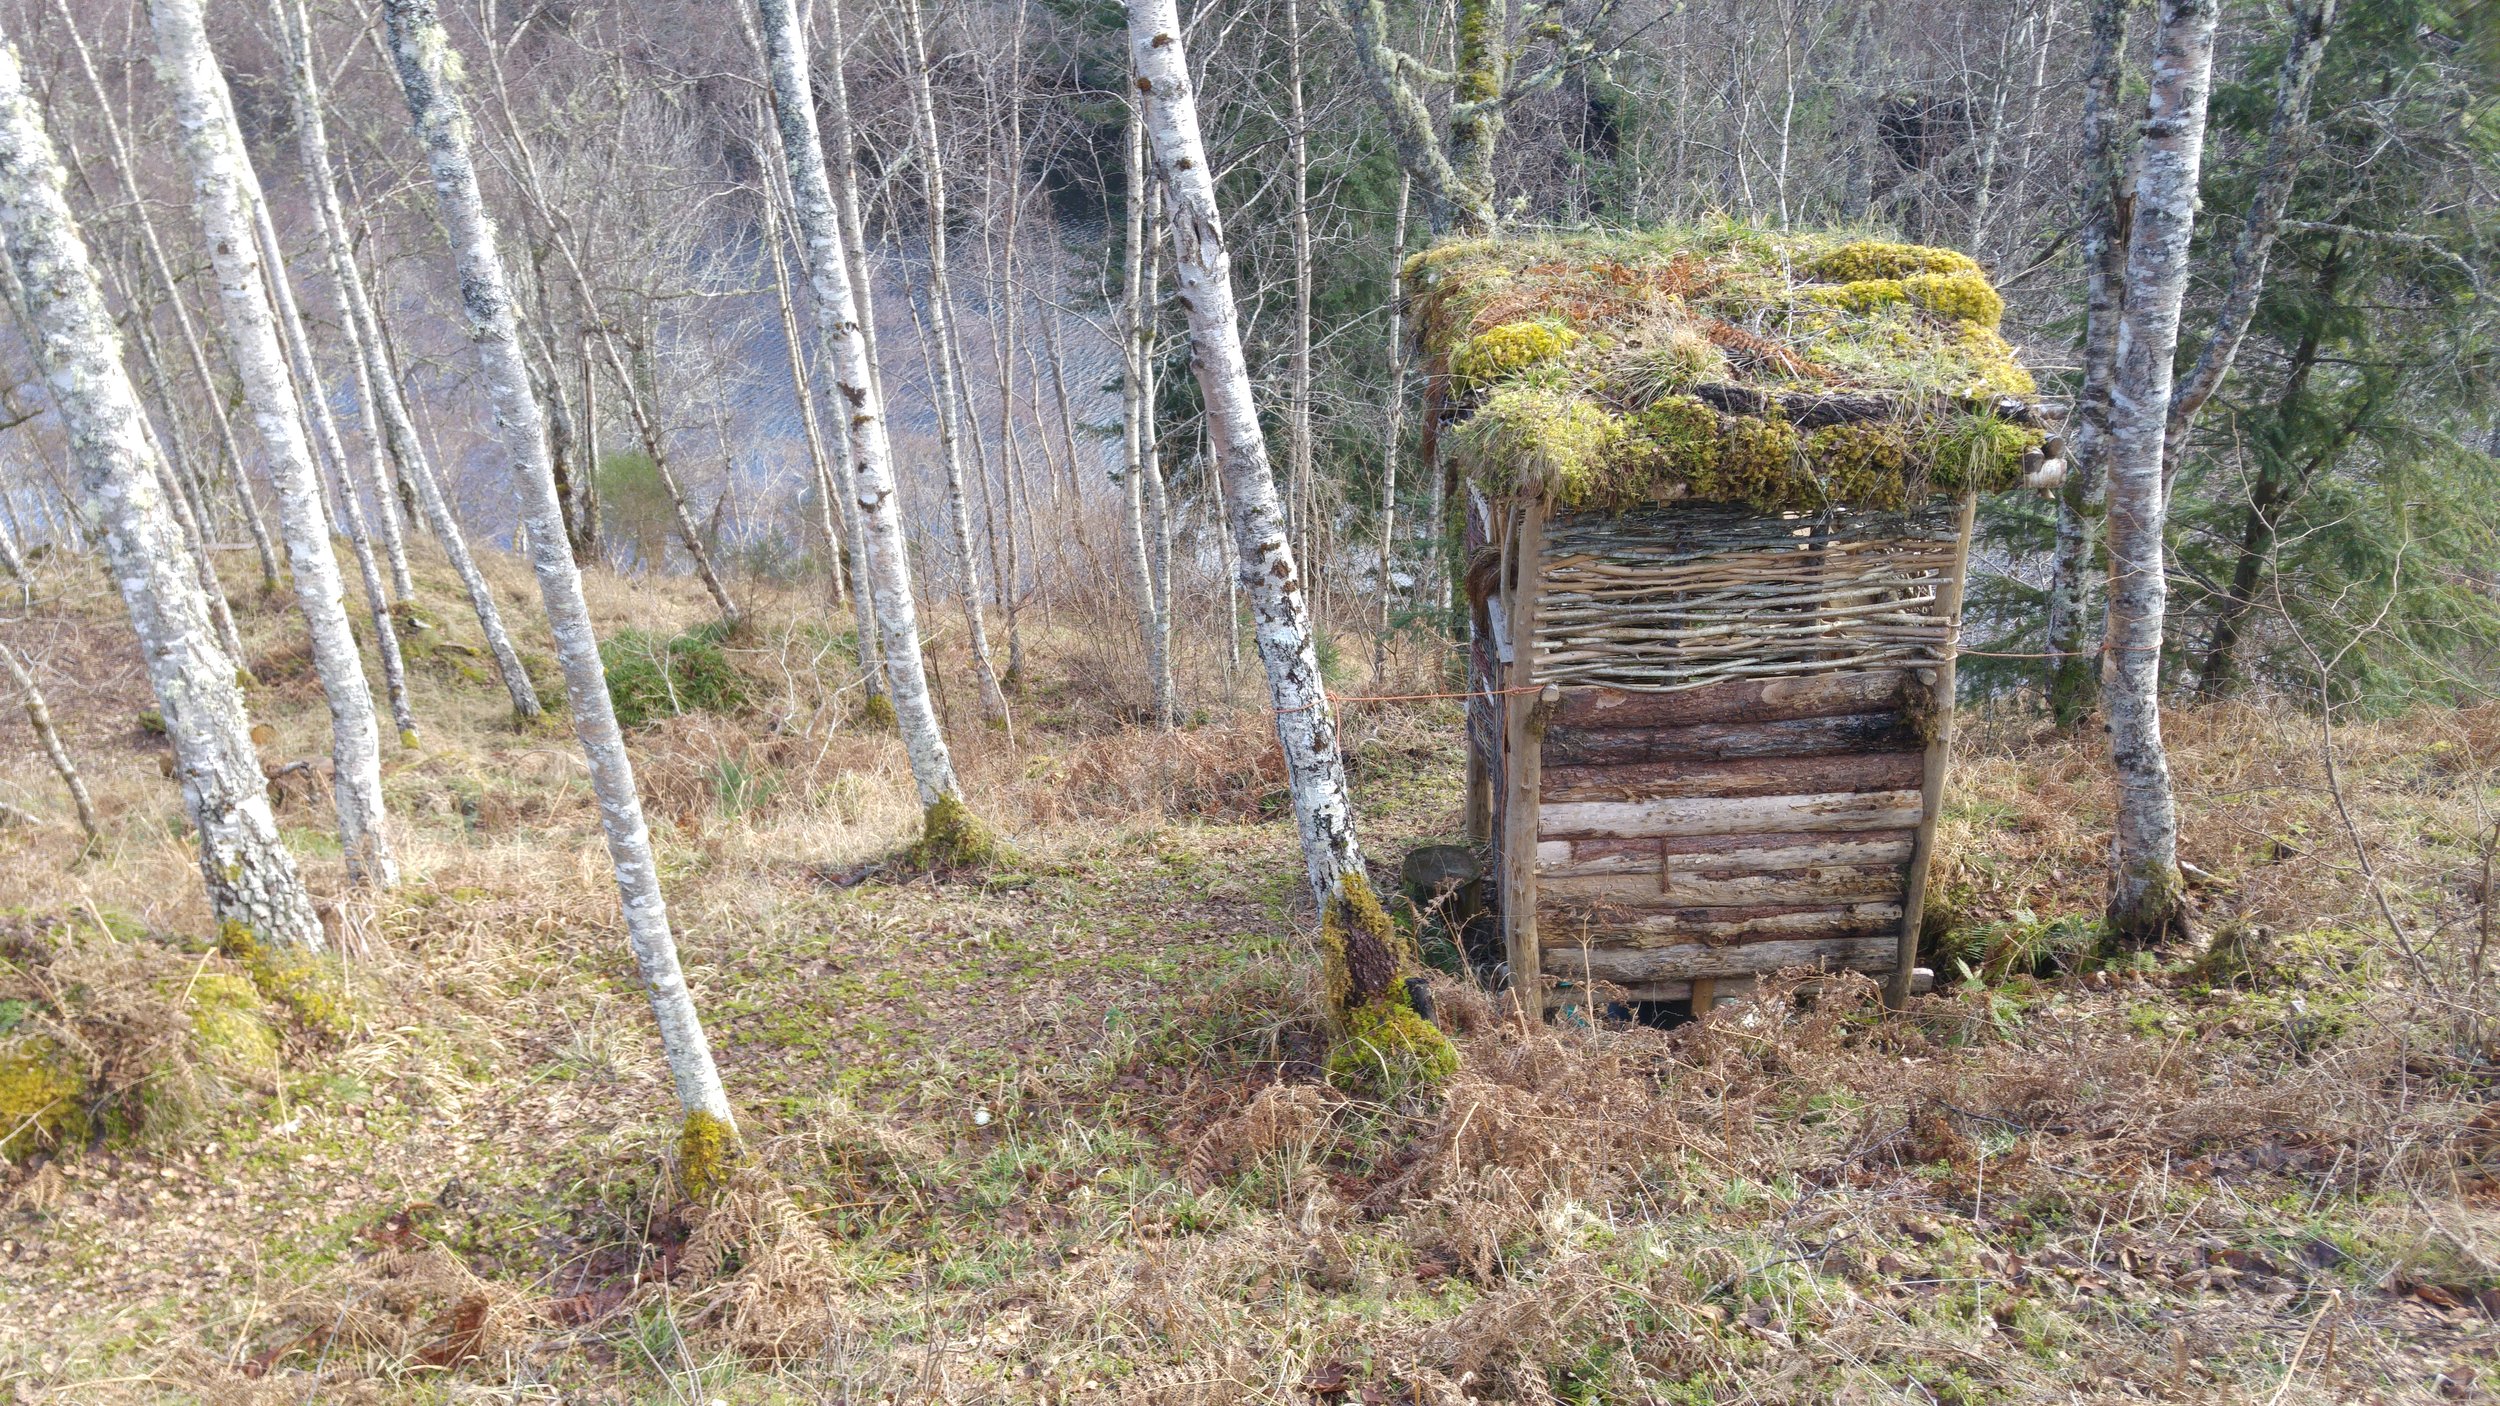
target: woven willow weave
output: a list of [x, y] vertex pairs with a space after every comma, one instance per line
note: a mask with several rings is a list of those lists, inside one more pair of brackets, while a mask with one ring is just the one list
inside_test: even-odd
[[1768, 517], [1746, 509], [1689, 504], [1658, 512], [1572, 515], [1555, 518], [1547, 530], [1535, 624], [1537, 681], [1644, 691], [1673, 691], [1744, 679], [1938, 664], [1952, 647], [1956, 625], [1938, 609], [1938, 595], [1954, 567], [1958, 546], [1958, 504], [1939, 498], [1906, 513], [1836, 510], [1813, 516]]

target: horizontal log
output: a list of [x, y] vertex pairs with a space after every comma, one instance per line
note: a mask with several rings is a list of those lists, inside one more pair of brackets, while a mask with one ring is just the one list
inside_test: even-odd
[[1886, 753], [1848, 754], [1811, 758], [1753, 758], [1718, 761], [1683, 761], [1597, 766], [1543, 767], [1541, 796], [1548, 802], [1666, 799], [1680, 797], [1810, 795], [1912, 789], [1921, 785], [1925, 758], [1918, 750]]
[[1910, 829], [1857, 833], [1733, 834], [1630, 839], [1590, 838], [1540, 841], [1536, 860], [1540, 877], [1656, 871], [1662, 854], [1682, 868], [1688, 861], [1696, 872], [1766, 872], [1830, 865], [1897, 865], [1909, 862], [1915, 837]]
[[1924, 744], [1909, 721], [1896, 709], [1759, 723], [1734, 722], [1675, 727], [1548, 728], [1543, 745], [1543, 762], [1548, 776], [1565, 767], [1629, 765], [1686, 760], [1705, 761], [1765, 757], [1813, 757], [1863, 752], [1915, 750]]
[[1757, 873], [1687, 873], [1678, 862], [1663, 875], [1657, 870], [1538, 878], [1539, 901], [1602, 901], [1630, 909], [1712, 906], [1833, 904], [1901, 901], [1906, 877], [1902, 865], [1835, 865]]
[[1887, 830], [1916, 827], [1922, 817], [1922, 794], [1916, 789], [1861, 792], [1724, 798], [1716, 797], [1546, 803], [1539, 807], [1539, 840], [1585, 837], [1624, 838], [1720, 834]]
[[1902, 670], [1877, 670], [1761, 679], [1743, 679], [1680, 691], [1651, 693], [1592, 686], [1567, 688], [1549, 725], [1568, 728], [1680, 727], [1711, 723], [1754, 723], [1844, 715], [1897, 707], [1902, 685]]
[[1888, 936], [1825, 941], [1785, 940], [1721, 947], [1690, 943], [1650, 948], [1584, 948], [1548, 943], [1542, 953], [1545, 974], [1572, 981], [1593, 980], [1627, 984], [1760, 975], [1791, 967], [1814, 966], [1874, 973], [1890, 971], [1898, 957], [1896, 940]]
[[1896, 901], [1810, 907], [1777, 905], [1635, 909], [1609, 902], [1539, 902], [1538, 928], [1547, 946], [1628, 948], [1669, 946], [1688, 941], [1720, 946], [1777, 939], [1782, 940], [1896, 937], [1903, 905]]

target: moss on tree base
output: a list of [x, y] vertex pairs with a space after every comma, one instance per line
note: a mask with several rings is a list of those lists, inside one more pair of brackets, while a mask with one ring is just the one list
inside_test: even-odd
[[868, 694], [860, 708], [858, 719], [863, 727], [879, 730], [890, 730], [896, 726], [897, 718], [893, 704], [888, 696], [881, 692]]
[[925, 807], [923, 836], [903, 852], [903, 862], [910, 867], [938, 872], [988, 869], [1008, 860], [1009, 852], [963, 803], [958, 795], [948, 794]]
[[1327, 1063], [1330, 1081], [1345, 1089], [1385, 1093], [1442, 1082], [1457, 1069], [1457, 1051], [1444, 1034], [1416, 1010], [1405, 977], [1421, 965], [1410, 941], [1399, 931], [1363, 875], [1351, 872], [1340, 877], [1338, 892], [1322, 914], [1321, 935], [1323, 989], [1335, 1039]]
[[692, 1200], [706, 1200], [726, 1185], [737, 1161], [738, 1139], [734, 1125], [708, 1112], [697, 1111], [686, 1114], [679, 1136], [679, 1181], [686, 1195]]
[[320, 957], [266, 945], [241, 923], [230, 920], [220, 928], [218, 951], [242, 967], [261, 996], [286, 1010], [307, 1033], [322, 1040], [343, 1040], [354, 1030], [355, 1006], [346, 988], [344, 973], [336, 964]]

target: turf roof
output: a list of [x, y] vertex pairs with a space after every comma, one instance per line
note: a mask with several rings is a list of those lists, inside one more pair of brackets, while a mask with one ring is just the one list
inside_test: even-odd
[[1449, 242], [1412, 257], [1402, 273], [1428, 367], [1446, 375], [1444, 448], [1489, 493], [1543, 492], [1566, 509], [1620, 510], [1686, 498], [1750, 504], [1767, 511], [1899, 507], [1938, 493], [2012, 488], [2043, 435], [2029, 423], [2035, 385], [1997, 329], [2004, 304], [1975, 261], [1949, 250], [1816, 233], [1772, 232], [1727, 222], [1703, 227]]

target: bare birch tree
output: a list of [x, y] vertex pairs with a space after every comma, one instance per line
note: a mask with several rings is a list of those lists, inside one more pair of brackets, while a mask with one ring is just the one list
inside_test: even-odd
[[981, 602], [981, 576], [964, 480], [961, 361], [949, 256], [947, 180], [929, 70], [935, 61], [920, 13], [920, 0], [901, 0], [909, 56], [906, 63], [918, 133], [918, 157], [928, 224], [929, 316], [934, 339], [935, 393], [940, 458], [947, 486], [948, 508], [957, 548], [961, 603], [984, 716], [993, 724], [1007, 724], [1008, 704], [992, 659]]
[[282, 587], [277, 551], [260, 513], [232, 423], [195, 322], [138, 180], [139, 166], [67, 0], [54, 0], [54, 7], [87, 90], [98, 108], [113, 160], [129, 188], [134, 215], [151, 271], [156, 275], [170, 307], [203, 401], [207, 405], [234, 488], [237, 504], [256, 551], [266, 591], [275, 593]]
[[1136, 581], [1139, 626], [1146, 659], [1152, 712], [1157, 726], [1169, 731], [1175, 724], [1176, 707], [1170, 664], [1170, 605], [1153, 559], [1145, 484], [1149, 471], [1147, 458], [1155, 432], [1148, 376], [1151, 346], [1154, 261], [1149, 256], [1147, 139], [1141, 102], [1130, 99], [1126, 191], [1125, 295], [1121, 308], [1123, 444], [1120, 465], [1127, 529], [1124, 535]]
[[213, 915], [229, 938], [313, 951], [323, 947], [322, 928], [292, 857], [280, 838], [231, 659], [213, 640], [204, 597], [184, 558], [187, 548], [166, 503], [138, 398], [122, 365], [118, 336], [93, 265], [63, 196], [64, 174], [39, 117], [13, 44], [0, 35], [0, 237], [26, 296], [36, 359], [54, 388], [81, 485], [81, 503], [101, 536], [112, 574], [133, 623], [172, 748], [185, 808], [199, 841], [201, 871]]
[[2177, 815], [2159, 715], [2160, 661], [2167, 603], [2163, 451], [2200, 177], [2219, 0], [2160, 0], [2127, 253], [2124, 307], [2113, 355], [2107, 455], [2109, 571], [2103, 700], [2119, 787], [2108, 922], [2116, 941], [2141, 947], [2192, 930], [2177, 855]]
[[2082, 245], [2086, 300], [2082, 356], [2083, 378], [2067, 440], [2069, 470], [2058, 488], [2047, 631], [2050, 708], [2060, 726], [2073, 727], [2089, 712], [2098, 680], [2088, 645], [2094, 549], [2100, 517], [2108, 437], [2109, 395], [2125, 281], [2125, 151], [2118, 137], [2128, 0], [2091, 0], [2089, 67], [2085, 75], [2082, 132], [2084, 178]]
[[923, 854], [939, 861], [979, 847], [979, 829], [965, 808], [926, 677], [906, 545], [883, 405], [854, 294], [834, 192], [814, 120], [815, 105], [805, 40], [794, 0], [757, 0], [769, 78], [794, 200], [793, 215], [801, 236], [815, 319], [846, 414], [845, 430], [850, 449], [881, 640], [884, 646], [889, 692], [924, 810]]
[[344, 608], [342, 579], [331, 547], [320, 484], [305, 437], [306, 417], [291, 382], [272, 311], [254, 224], [258, 194], [221, 72], [209, 47], [200, 0], [148, 0], [161, 80], [169, 92], [192, 177], [194, 203], [211, 256], [229, 349], [269, 462], [298, 603], [332, 721], [333, 788], [343, 853], [350, 879], [389, 888], [397, 880], [382, 795], [377, 724], [363, 667]]
[[1132, 65], [1158, 174], [1166, 192], [1179, 301], [1184, 309], [1212, 448], [1225, 485], [1241, 580], [1250, 598], [1259, 652], [1265, 665], [1308, 877], [1320, 914], [1330, 1018], [1385, 1059], [1402, 1056], [1444, 1073], [1456, 1057], [1444, 1038], [1416, 1013], [1406, 979], [1417, 965], [1410, 942], [1398, 933], [1370, 887], [1355, 833], [1355, 817], [1332, 710], [1319, 669], [1300, 575], [1285, 529], [1246, 361], [1214, 180], [1203, 144], [1175, 0], [1131, 0], [1127, 7]]
[[553, 631], [577, 735], [588, 763], [632, 950], [653, 1010], [684, 1118], [681, 1139], [682, 1175], [690, 1191], [701, 1193], [716, 1184], [736, 1137], [734, 1116], [681, 968], [630, 758], [616, 720], [579, 576], [563, 527], [540, 409], [532, 392], [504, 269], [469, 148], [470, 124], [454, 85], [458, 65], [433, 0], [383, 0], [390, 54], [433, 179], [439, 212], [450, 237], [468, 329], [492, 400], [494, 420], [530, 530], [531, 560]]

